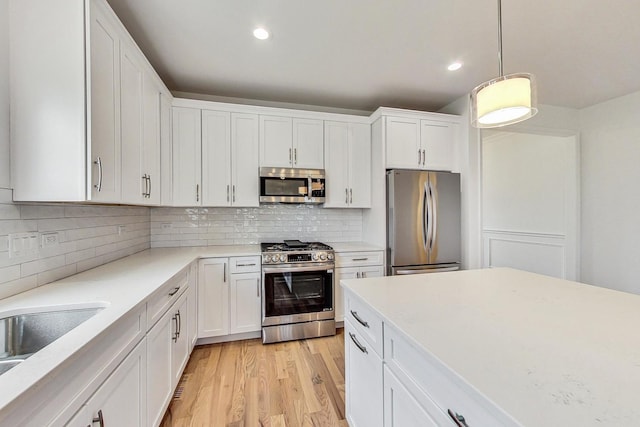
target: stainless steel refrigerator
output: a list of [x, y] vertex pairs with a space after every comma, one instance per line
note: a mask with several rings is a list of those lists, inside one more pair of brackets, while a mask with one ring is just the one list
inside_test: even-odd
[[456, 270], [460, 268], [461, 254], [461, 208], [460, 175], [456, 173], [424, 171], [398, 170], [388, 170], [387, 178], [387, 275], [410, 274]]

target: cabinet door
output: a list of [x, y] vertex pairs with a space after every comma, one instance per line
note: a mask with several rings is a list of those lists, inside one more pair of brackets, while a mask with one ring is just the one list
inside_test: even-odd
[[344, 122], [335, 122], [327, 121], [325, 124], [325, 156], [327, 166], [325, 172], [326, 197], [324, 207], [344, 207], [348, 206], [349, 198], [349, 124]]
[[172, 111], [173, 119], [173, 202], [173, 206], [201, 206], [201, 113], [199, 109], [179, 107], [174, 107]]
[[454, 129], [451, 123], [421, 120], [421, 143], [422, 147], [425, 151], [425, 168], [429, 170], [438, 170], [451, 171], [453, 168]]
[[420, 143], [420, 122], [416, 119], [397, 117], [386, 117], [386, 168], [406, 168], [411, 169], [422, 168], [422, 153]]
[[346, 417], [350, 427], [381, 427], [383, 423], [383, 365], [380, 356], [371, 348], [363, 337], [358, 335], [354, 327], [349, 321], [345, 320], [345, 383]]
[[371, 132], [369, 124], [352, 123], [350, 126], [350, 139], [348, 159], [349, 159], [349, 206], [355, 208], [371, 208]]
[[143, 339], [138, 345], [99, 388], [87, 403], [87, 408], [90, 419], [85, 421], [81, 426], [92, 425], [91, 419], [101, 419], [100, 425], [129, 426], [140, 426], [147, 425], [146, 391], [147, 369], [147, 357], [146, 339]]
[[207, 206], [230, 206], [231, 202], [231, 146], [230, 113], [206, 110], [202, 110], [202, 205]]
[[106, 13], [98, 2], [92, 0], [90, 12], [90, 118], [90, 152], [89, 163], [90, 176], [89, 180], [91, 200], [103, 202], [119, 202], [121, 196], [120, 107], [120, 48], [117, 28], [110, 16]]
[[160, 173], [161, 167], [160, 112], [160, 89], [147, 70], [143, 76], [143, 130], [142, 153], [142, 174], [147, 176], [147, 180], [146, 187], [147, 197], [143, 198], [143, 204], [159, 205], [161, 201], [161, 177]]
[[229, 331], [229, 297], [228, 270], [228, 258], [215, 258], [199, 260], [198, 287], [198, 338], [228, 335]]
[[164, 206], [171, 206], [173, 202], [172, 182], [173, 178], [172, 132], [172, 125], [171, 121], [172, 113], [172, 106], [171, 108], [172, 99], [171, 95], [167, 93], [162, 93], [160, 99], [160, 134], [161, 178], [160, 188], [161, 190], [161, 204]]
[[230, 299], [230, 333], [241, 333], [257, 331], [261, 330], [261, 298], [260, 293], [261, 277], [260, 273], [231, 274], [230, 288], [231, 292]]
[[394, 427], [417, 426], [425, 427], [454, 426], [453, 421], [446, 416], [426, 394], [422, 393], [419, 389], [415, 388], [414, 392], [418, 394], [418, 398], [420, 402], [402, 384], [389, 369], [386, 365], [384, 368], [384, 427]]
[[186, 291], [171, 309], [173, 324], [172, 343], [171, 366], [172, 379], [171, 390], [175, 389], [187, 363], [189, 355], [188, 317], [189, 315], [188, 310], [187, 293]]
[[193, 349], [197, 340], [197, 300], [198, 270], [198, 266], [197, 262], [193, 262], [190, 267], [189, 276], [189, 288], [187, 291], [188, 309], [187, 324], [189, 340], [189, 345], [190, 351]]
[[360, 267], [360, 274], [361, 278], [381, 277], [384, 275], [383, 272], [383, 267], [381, 266], [362, 266], [364, 267]]
[[340, 280], [345, 279], [345, 280], [358, 278], [359, 267], [347, 267], [345, 268], [335, 268], [334, 283], [334, 300], [335, 320], [338, 322], [344, 320], [344, 299], [342, 286], [340, 286]]
[[172, 342], [175, 321], [173, 320], [174, 314], [170, 308], [147, 334], [147, 352], [148, 372], [150, 373], [147, 377], [147, 418], [151, 426], [158, 426], [162, 420], [165, 410], [168, 406], [172, 395], [172, 364], [171, 360], [173, 341]]
[[283, 167], [288, 168], [292, 167], [293, 161], [293, 149], [292, 144], [293, 138], [292, 123], [292, 119], [288, 117], [266, 116], [260, 115], [260, 167]]
[[121, 120], [122, 180], [122, 202], [136, 204], [143, 202], [143, 195], [146, 191], [146, 181], [142, 176], [142, 156], [143, 122], [142, 112], [143, 108], [143, 71], [134, 48], [122, 42], [120, 63], [121, 69]]
[[231, 146], [232, 152], [231, 156], [232, 176], [231, 202], [233, 206], [250, 207], [259, 207], [259, 137], [258, 116], [254, 114], [231, 113]]
[[324, 169], [324, 134], [323, 121], [315, 119], [304, 119], [294, 118], [292, 123], [293, 127], [293, 167], [297, 168], [312, 169]]

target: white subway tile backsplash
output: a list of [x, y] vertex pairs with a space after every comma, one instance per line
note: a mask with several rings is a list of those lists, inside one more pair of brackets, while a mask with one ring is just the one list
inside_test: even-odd
[[269, 241], [280, 241], [284, 239], [294, 239], [333, 242], [356, 241], [362, 240], [362, 209], [326, 209], [319, 206], [295, 205], [263, 205], [255, 208], [151, 208], [151, 246], [155, 247], [224, 245], [233, 244], [253, 244]]

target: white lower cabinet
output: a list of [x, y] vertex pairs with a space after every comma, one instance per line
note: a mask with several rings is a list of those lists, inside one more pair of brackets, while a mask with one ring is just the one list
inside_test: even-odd
[[147, 375], [147, 356], [146, 339], [143, 339], [120, 364], [66, 425], [71, 426], [85, 427], [97, 424], [101, 426], [140, 426], [147, 425], [146, 397]]
[[343, 290], [340, 284], [340, 280], [360, 278], [365, 278], [380, 277], [384, 276], [383, 255], [383, 251], [371, 251], [369, 252], [342, 252], [336, 253], [336, 264], [334, 281], [335, 295], [334, 301], [335, 319], [338, 323], [344, 320]]
[[189, 289], [187, 290], [188, 312], [188, 320], [187, 325], [189, 345], [189, 353], [193, 350], [198, 337], [197, 332], [198, 332], [197, 315], [197, 294], [198, 272], [198, 262], [193, 262], [190, 267], [189, 274]]
[[425, 394], [418, 390], [413, 390], [413, 395], [400, 381], [391, 371], [386, 365], [384, 371], [384, 427], [408, 427], [412, 426], [429, 427], [436, 427], [454, 425], [450, 419], [443, 413], [439, 409]]
[[175, 389], [186, 366], [190, 353], [188, 331], [188, 296], [186, 292], [176, 303], [173, 310], [168, 311], [172, 314], [172, 319], [174, 328], [171, 339], [172, 343], [171, 362], [171, 370], [172, 376], [171, 391]]
[[381, 427], [383, 423], [383, 391], [382, 360], [365, 338], [359, 333], [349, 320], [345, 320], [345, 361], [346, 419], [351, 427]]
[[259, 256], [248, 256], [249, 257], [213, 258], [200, 260], [198, 288], [198, 338], [211, 338], [243, 333], [256, 332], [261, 330], [261, 261]]

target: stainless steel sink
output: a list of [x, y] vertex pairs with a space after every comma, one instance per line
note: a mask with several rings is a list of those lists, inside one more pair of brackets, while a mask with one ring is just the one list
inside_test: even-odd
[[47, 311], [16, 315], [0, 319], [0, 375], [19, 364], [27, 358], [70, 331], [96, 314], [105, 307], [88, 308]]

